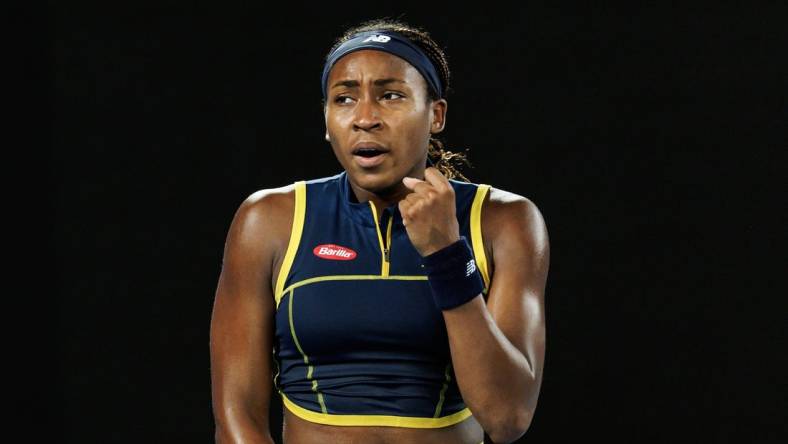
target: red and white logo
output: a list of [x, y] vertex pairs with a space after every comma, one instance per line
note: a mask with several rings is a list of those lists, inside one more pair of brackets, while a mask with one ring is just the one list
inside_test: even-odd
[[355, 251], [349, 248], [333, 244], [322, 244], [317, 246], [313, 249], [313, 253], [320, 258], [332, 260], [352, 260], [358, 255]]

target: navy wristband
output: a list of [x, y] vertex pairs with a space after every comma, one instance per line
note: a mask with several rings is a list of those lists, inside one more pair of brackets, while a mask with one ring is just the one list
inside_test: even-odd
[[431, 288], [434, 300], [439, 309], [446, 310], [462, 305], [482, 293], [484, 286], [482, 278], [477, 267], [470, 247], [465, 237], [461, 236], [458, 241], [442, 249], [422, 258], [423, 265], [427, 273], [428, 281]]

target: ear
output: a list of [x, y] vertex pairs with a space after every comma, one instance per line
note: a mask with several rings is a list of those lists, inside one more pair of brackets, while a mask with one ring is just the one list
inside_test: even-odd
[[324, 115], [324, 123], [326, 130], [325, 136], [325, 140], [328, 142], [330, 142], [330, 138], [327, 127], [328, 127], [327, 116], [327, 108], [324, 101], [323, 107]]
[[446, 122], [446, 116], [448, 104], [445, 99], [440, 99], [438, 100], [432, 101], [431, 107], [432, 117], [430, 128], [430, 134], [436, 134], [442, 132], [445, 126]]

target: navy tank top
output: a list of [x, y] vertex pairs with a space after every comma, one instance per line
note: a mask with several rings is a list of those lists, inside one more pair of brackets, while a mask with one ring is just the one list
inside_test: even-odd
[[[296, 183], [294, 220], [289, 243], [274, 291], [276, 301], [274, 359], [278, 368], [274, 381], [286, 408], [300, 418], [320, 424], [430, 428], [444, 427], [460, 422], [471, 415], [461, 396], [453, 373], [447, 333], [441, 311], [435, 306], [421, 263], [421, 257], [410, 242], [396, 204], [384, 209], [379, 221], [372, 202], [357, 202], [348, 182], [346, 172], [334, 176]], [[456, 194], [456, 208], [460, 231], [470, 242], [487, 290], [490, 283], [481, 232], [481, 208], [489, 186], [450, 180]]]

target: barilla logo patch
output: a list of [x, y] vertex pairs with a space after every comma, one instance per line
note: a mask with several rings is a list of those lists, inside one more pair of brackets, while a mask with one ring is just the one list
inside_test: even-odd
[[352, 260], [358, 255], [355, 251], [349, 248], [333, 244], [322, 244], [317, 246], [313, 249], [313, 253], [320, 258], [332, 260]]

